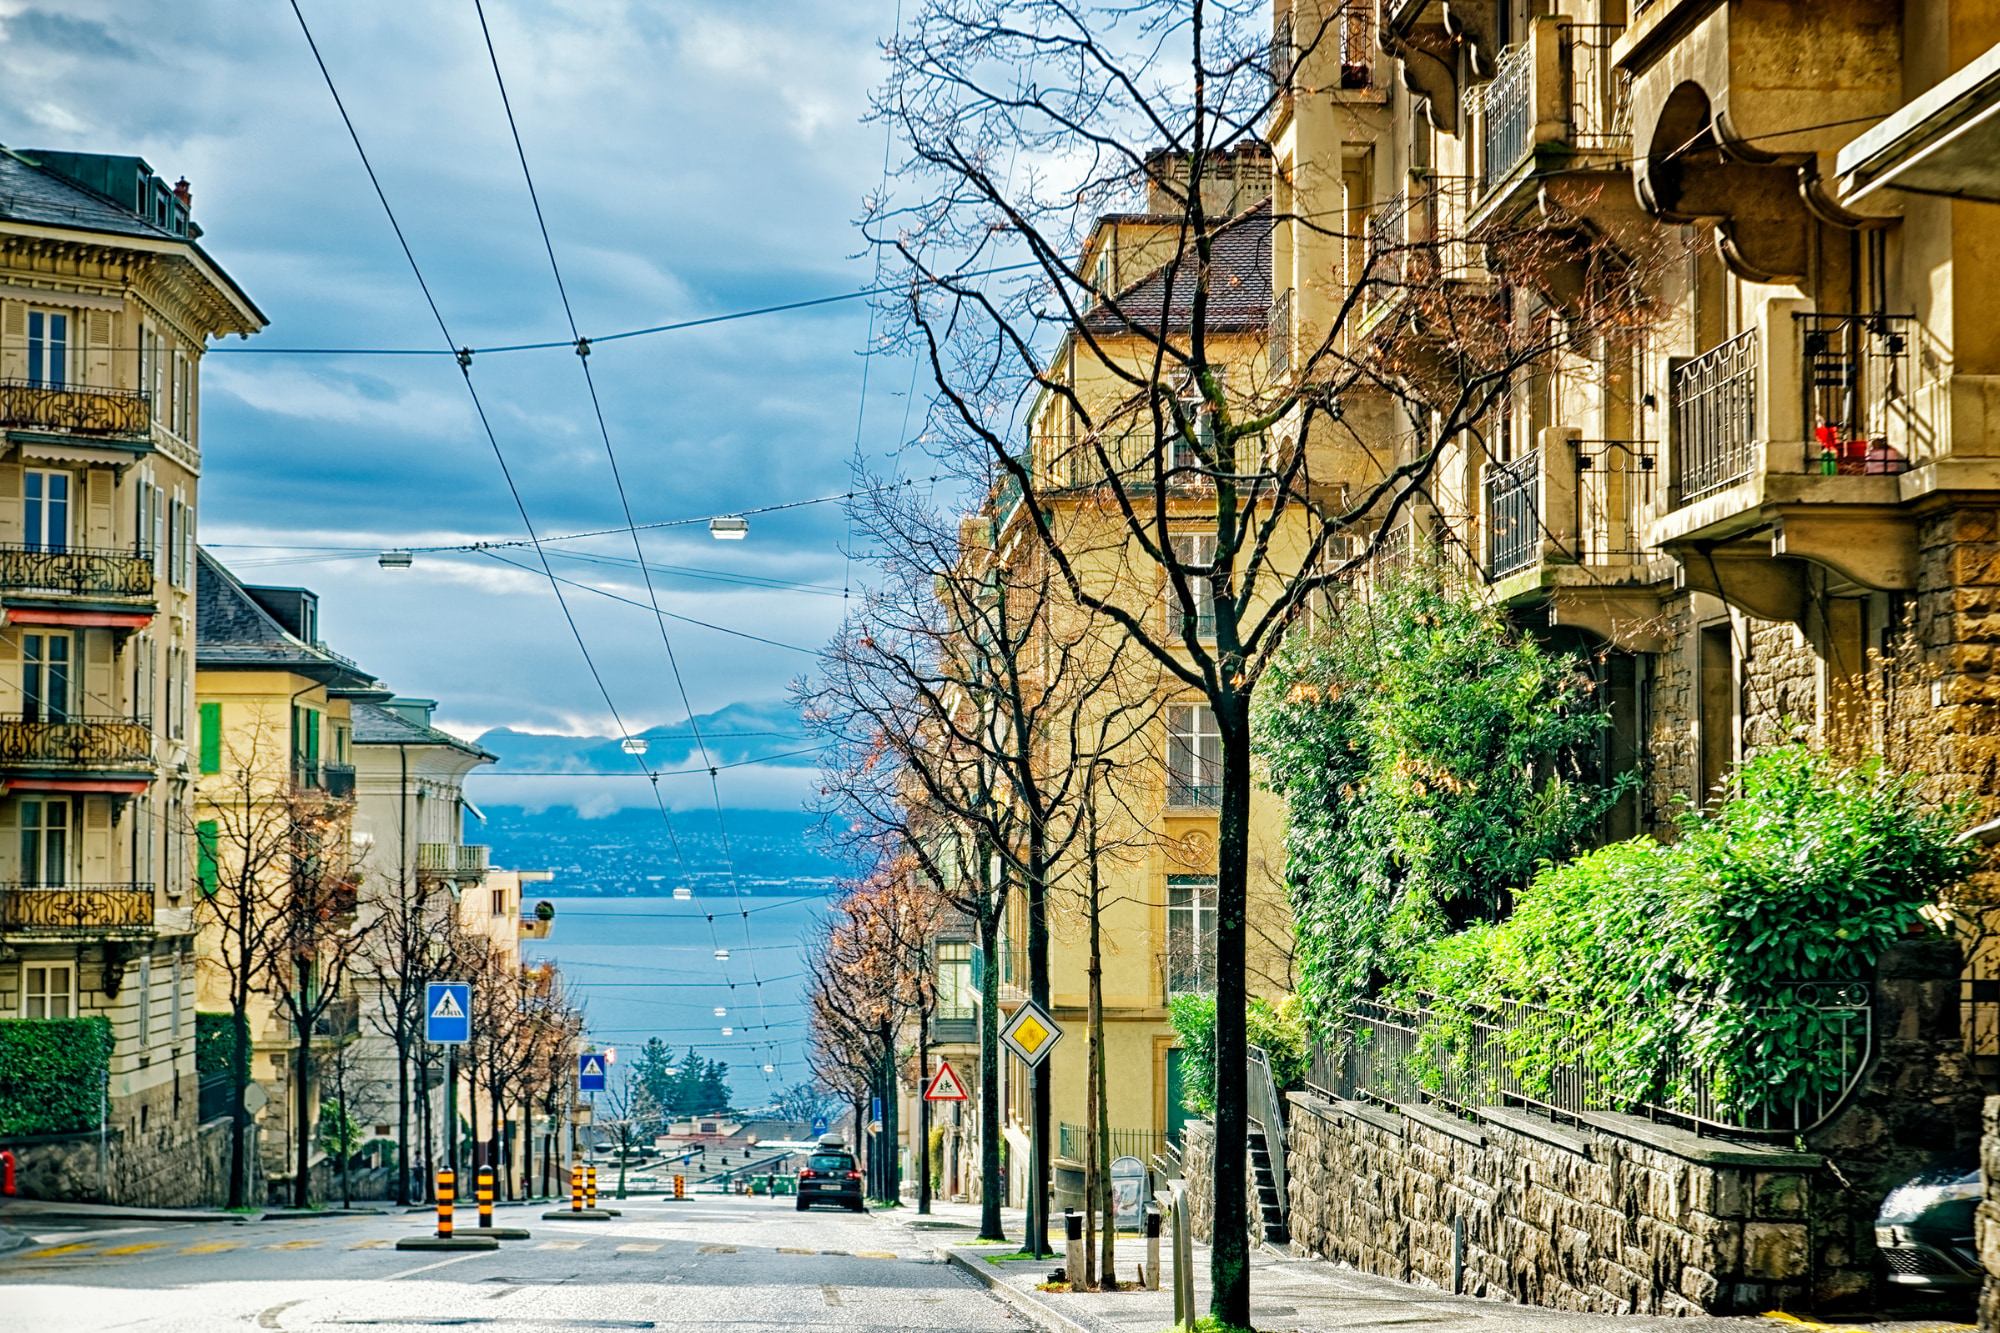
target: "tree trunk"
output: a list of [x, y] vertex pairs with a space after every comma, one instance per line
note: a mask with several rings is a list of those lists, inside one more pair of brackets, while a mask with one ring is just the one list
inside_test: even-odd
[[397, 1040], [398, 1090], [398, 1135], [397, 1158], [398, 1177], [395, 1198], [400, 1206], [409, 1207], [412, 1202], [409, 1184], [411, 1157], [409, 1146], [410, 1124], [410, 1076], [407, 1038]]
[[918, 1130], [919, 1150], [918, 1215], [928, 1215], [931, 1210], [930, 1102], [921, 1095], [928, 1090], [928, 1014], [919, 1011], [918, 1056], [919, 1125]]
[[981, 1223], [978, 1240], [1005, 1240], [1000, 1211], [1005, 1190], [1001, 1170], [1001, 1116], [999, 1078], [998, 962], [996, 957], [999, 923], [997, 913], [983, 917], [978, 923], [983, 960], [980, 1011], [980, 1093]]
[[1219, 833], [1215, 984], [1216, 1012], [1214, 1035], [1214, 1217], [1211, 1253], [1211, 1314], [1222, 1324], [1246, 1328], [1250, 1323], [1249, 1231], [1245, 1219], [1247, 1140], [1246, 1066], [1248, 827], [1250, 783], [1249, 695], [1233, 694], [1215, 711], [1223, 752]]
[[312, 1121], [312, 1109], [310, 1105], [310, 1063], [311, 1019], [302, 1015], [297, 1023], [298, 1047], [295, 1059], [296, 1115], [296, 1175], [294, 1191], [294, 1208], [303, 1209], [310, 1207], [310, 1128]]
[[239, 996], [233, 998], [231, 1067], [232, 1081], [231, 1171], [227, 1207], [239, 1210], [247, 1205], [249, 1114], [245, 1098], [250, 1079], [250, 1049], [246, 1000]]

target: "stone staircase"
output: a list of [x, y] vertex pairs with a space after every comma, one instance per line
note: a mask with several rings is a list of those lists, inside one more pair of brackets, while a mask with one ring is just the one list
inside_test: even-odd
[[1290, 1236], [1286, 1223], [1285, 1200], [1280, 1198], [1266, 1135], [1252, 1126], [1248, 1138], [1252, 1179], [1264, 1240], [1275, 1245], [1289, 1245]]

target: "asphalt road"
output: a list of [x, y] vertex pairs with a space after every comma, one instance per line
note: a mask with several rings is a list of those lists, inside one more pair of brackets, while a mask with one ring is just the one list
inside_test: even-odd
[[527, 1333], [564, 1330], [665, 1328], [736, 1333], [811, 1328], [836, 1333], [910, 1329], [958, 1333], [1023, 1333], [1027, 1326], [1003, 1304], [932, 1256], [929, 1238], [891, 1218], [824, 1210], [800, 1214], [790, 1199], [697, 1196], [680, 1203], [643, 1198], [604, 1204], [625, 1214], [608, 1222], [542, 1221], [542, 1206], [497, 1209], [496, 1225], [529, 1227], [533, 1238], [463, 1255], [396, 1251], [397, 1238], [431, 1233], [434, 1219], [424, 1214], [202, 1223], [129, 1222], [27, 1224], [32, 1243], [0, 1256], [0, 1328], [8, 1333], [79, 1333], [112, 1329], [159, 1333], [210, 1333], [213, 1329], [410, 1331], [450, 1326]]

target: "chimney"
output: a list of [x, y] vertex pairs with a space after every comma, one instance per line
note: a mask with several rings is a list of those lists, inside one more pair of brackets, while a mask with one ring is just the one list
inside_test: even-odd
[[173, 193], [183, 207], [191, 211], [191, 189], [188, 180], [183, 176], [176, 183], [173, 188]]

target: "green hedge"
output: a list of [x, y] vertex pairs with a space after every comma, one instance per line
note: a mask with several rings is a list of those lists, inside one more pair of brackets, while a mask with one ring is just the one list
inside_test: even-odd
[[108, 1019], [98, 1016], [80, 1019], [0, 1021], [0, 1137], [64, 1133], [96, 1129], [99, 1123], [102, 1093], [113, 1041]]
[[235, 1046], [231, 1039], [233, 1014], [227, 1013], [196, 1012], [196, 1054], [197, 1074], [204, 1076], [227, 1072], [231, 1069]]

